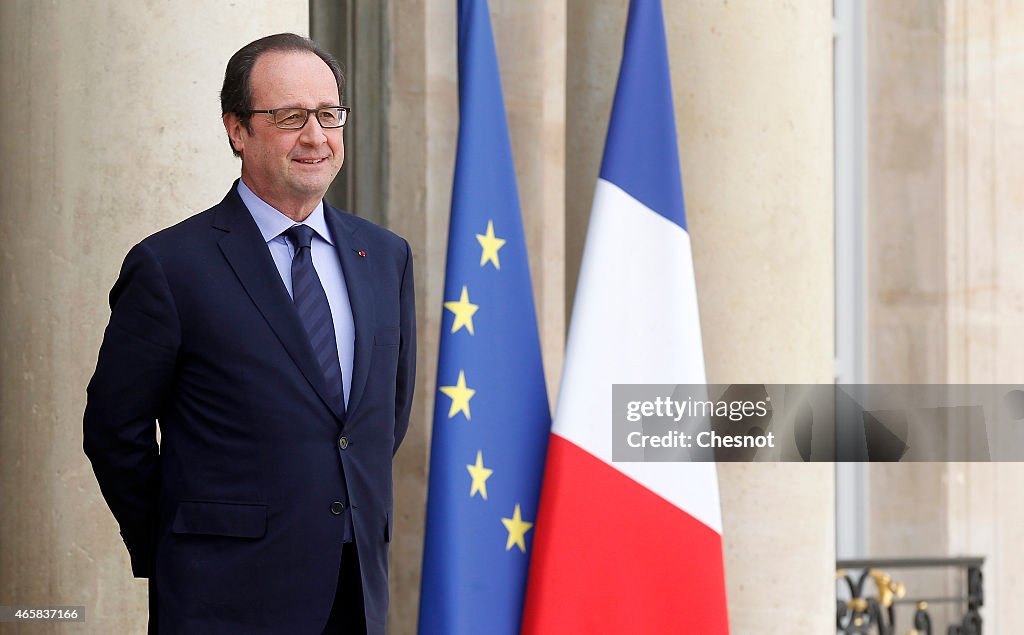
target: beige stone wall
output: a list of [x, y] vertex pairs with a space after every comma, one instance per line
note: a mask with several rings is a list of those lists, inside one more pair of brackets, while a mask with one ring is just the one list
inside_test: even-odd
[[[190, 5], [107, 1], [43, 3], [27, 1], [0, 3], [0, 91], [6, 105], [0, 109], [0, 235], [6, 237], [0, 250], [0, 486], [0, 598], [5, 605], [28, 603], [86, 605], [88, 624], [64, 626], [68, 632], [144, 633], [146, 618], [146, 583], [131, 579], [128, 557], [82, 452], [81, 420], [87, 384], [109, 313], [105, 297], [130, 246], [148, 234], [218, 202], [239, 170], [229, 151], [219, 116], [219, 88], [227, 58], [246, 41], [282, 30], [307, 31], [307, 2], [249, 2], [244, 12], [227, 4]], [[25, 632], [64, 632], [59, 627], [36, 624]]]
[[457, 128], [457, 77], [455, 48], [456, 20], [454, 5], [416, 0], [399, 0], [390, 6], [392, 78], [389, 120], [390, 168], [388, 188], [389, 216], [397, 221], [393, 228], [409, 240], [415, 256], [419, 358], [411, 426], [395, 464], [395, 497], [396, 529], [391, 545], [389, 633], [415, 633], [418, 616], [420, 579], [422, 558], [431, 429], [437, 366], [448, 220]]
[[[1011, 383], [1024, 381], [1024, 216], [1024, 187], [1018, 173], [1024, 146], [1024, 120], [1019, 107], [1024, 94], [1024, 7], [1009, 2], [950, 0], [932, 3], [867, 3], [869, 68], [868, 255], [869, 374], [873, 381], [923, 383]], [[1024, 556], [1019, 548], [1024, 510], [1016, 491], [1024, 476], [1022, 464], [952, 464], [872, 465], [869, 469], [868, 555], [985, 555], [985, 609], [986, 633], [1017, 633], [1024, 625], [1014, 600], [1019, 596]], [[947, 581], [946, 591], [955, 591], [956, 579]]]
[[949, 318], [946, 309], [947, 268], [953, 265], [946, 258], [947, 226], [945, 174], [947, 147], [945, 131], [943, 2], [919, 3], [868, 3], [866, 48], [868, 83], [867, 238], [866, 247], [868, 310], [868, 378], [877, 383], [906, 381], [939, 382], [946, 380], [947, 349], [945, 336]]

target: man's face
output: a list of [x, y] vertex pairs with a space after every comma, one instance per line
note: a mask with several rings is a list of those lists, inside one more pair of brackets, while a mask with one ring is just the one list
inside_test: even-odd
[[[236, 148], [242, 153], [242, 179], [260, 197], [283, 212], [308, 212], [321, 199], [343, 164], [344, 150], [342, 129], [323, 129], [312, 113], [301, 130], [285, 130], [277, 128], [268, 114], [253, 114], [251, 118], [251, 134], [238, 120], [237, 116], [230, 113], [225, 116], [225, 124]], [[328, 66], [315, 54], [304, 51], [270, 51], [259, 56], [253, 67], [250, 80], [253, 110], [266, 110], [288, 107], [314, 108], [341, 105], [335, 77]]]

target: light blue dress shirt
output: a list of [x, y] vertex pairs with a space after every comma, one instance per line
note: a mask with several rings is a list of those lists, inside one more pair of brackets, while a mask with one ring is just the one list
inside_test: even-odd
[[[303, 223], [313, 229], [315, 233], [311, 246], [313, 264], [325, 290], [333, 319], [343, 380], [344, 399], [347, 408], [350, 391], [353, 365], [355, 329], [347, 287], [338, 253], [325, 219], [322, 200]], [[292, 293], [291, 265], [294, 254], [293, 244], [282, 234], [292, 226], [298, 224], [261, 199], [239, 179], [238, 193], [254, 219], [268, 247], [289, 295]]]

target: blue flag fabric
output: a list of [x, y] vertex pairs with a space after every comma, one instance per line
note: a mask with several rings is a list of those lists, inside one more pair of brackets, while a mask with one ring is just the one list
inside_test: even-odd
[[676, 131], [667, 44], [660, 0], [636, 0], [630, 2], [623, 54], [600, 174], [601, 178], [618, 186], [655, 212], [686, 229], [682, 182], [676, 139]]
[[450, 222], [431, 453], [429, 491], [418, 632], [425, 635], [443, 634], [518, 633], [550, 424], [550, 419], [524, 235], [496, 55], [486, 0], [460, 0], [458, 7], [460, 123]]

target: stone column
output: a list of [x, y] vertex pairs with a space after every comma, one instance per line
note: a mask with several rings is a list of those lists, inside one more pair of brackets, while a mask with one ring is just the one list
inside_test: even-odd
[[[278, 31], [308, 31], [307, 2], [301, 0], [228, 4], [127, 3], [110, 0], [85, 3], [18, 1], [0, 3], [0, 91], [6, 104], [0, 110], [0, 234], [6, 237], [0, 250], [0, 452], [0, 596], [5, 604], [85, 605], [88, 632], [144, 633], [147, 613], [146, 584], [131, 577], [128, 557], [83, 453], [81, 425], [86, 390], [109, 311], [105, 299], [128, 249], [143, 237], [218, 202], [239, 172], [221, 125], [218, 94], [227, 58], [245, 42]], [[37, 625], [37, 632], [54, 632], [58, 626]]]
[[417, 623], [424, 534], [430, 443], [440, 328], [447, 227], [457, 123], [456, 78], [454, 44], [456, 33], [454, 8], [420, 0], [396, 0], [389, 5], [390, 101], [386, 118], [389, 143], [387, 198], [392, 229], [407, 238], [413, 250], [416, 282], [418, 359], [415, 395], [409, 430], [395, 462], [395, 529], [391, 544], [389, 633], [415, 633]]
[[[833, 378], [833, 312], [832, 29], [830, 3], [729, 3], [665, 2], [665, 12], [687, 216], [693, 247], [708, 377], [710, 382], [831, 382]], [[730, 628], [736, 633], [761, 632], [774, 625], [788, 632], [828, 632], [834, 622], [834, 474], [833, 465], [720, 464], [719, 470]], [[628, 1], [569, 0], [566, 202], [567, 294], [572, 295], [617, 76]]]

